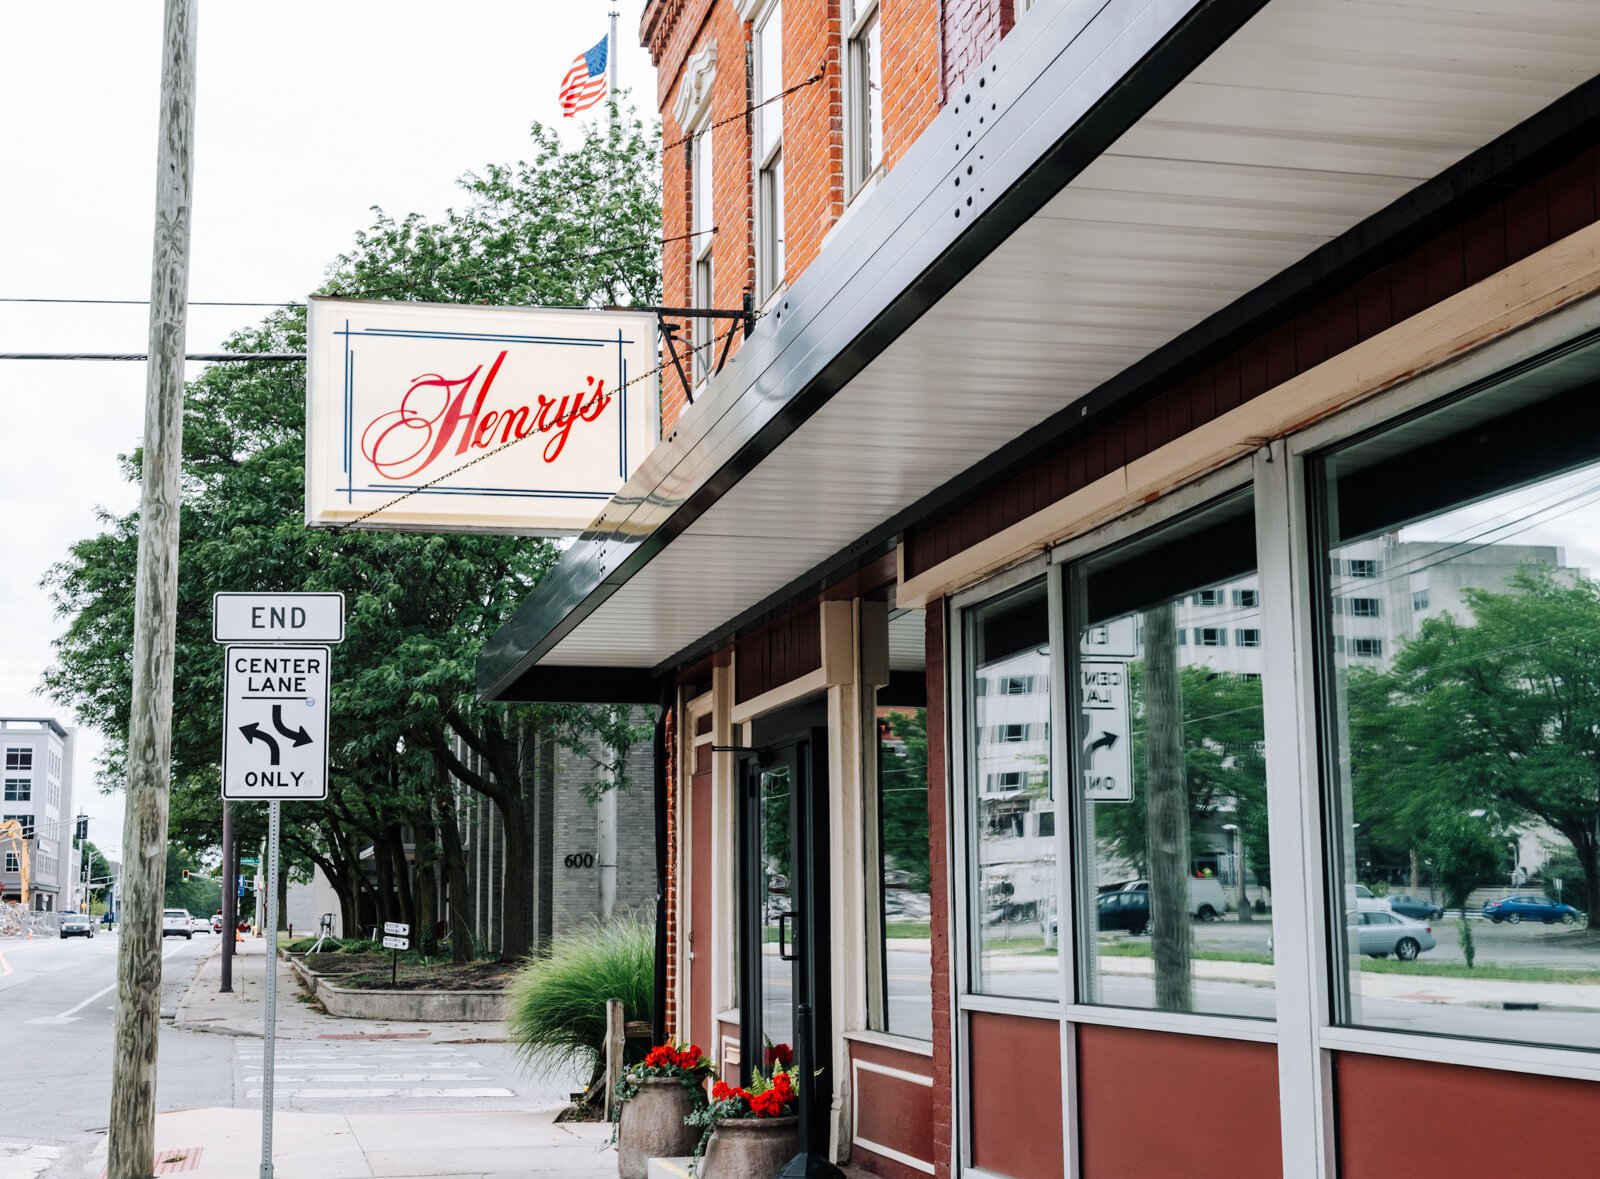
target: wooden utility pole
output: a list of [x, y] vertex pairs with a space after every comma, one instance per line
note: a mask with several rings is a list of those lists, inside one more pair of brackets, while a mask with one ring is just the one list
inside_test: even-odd
[[154, 1121], [161, 971], [161, 915], [164, 899], [178, 558], [184, 362], [191, 211], [197, 0], [165, 0], [150, 321], [137, 570], [122, 903], [107, 1179], [150, 1179], [154, 1169]]

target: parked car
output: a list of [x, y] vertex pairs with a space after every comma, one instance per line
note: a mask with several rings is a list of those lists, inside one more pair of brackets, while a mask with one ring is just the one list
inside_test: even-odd
[[1385, 899], [1391, 911], [1413, 919], [1425, 921], [1442, 919], [1444, 913], [1443, 907], [1427, 899], [1407, 894], [1390, 894]]
[[1359, 884], [1353, 885], [1354, 907], [1357, 911], [1390, 911], [1389, 897], [1379, 897], [1372, 893], [1366, 886]]
[[187, 940], [191, 940], [193, 935], [193, 928], [191, 915], [184, 909], [164, 909], [162, 920], [162, 935], [163, 939], [169, 936], [182, 936]]
[[210, 927], [212, 932], [218, 934], [223, 933], [224, 923], [223, 913], [219, 911], [210, 918]]
[[1583, 914], [1573, 907], [1536, 894], [1524, 894], [1484, 902], [1483, 915], [1498, 925], [1502, 922], [1517, 924], [1524, 920], [1537, 920], [1547, 924], [1561, 923], [1572, 924]]
[[1433, 949], [1437, 944], [1430, 927], [1419, 921], [1388, 911], [1364, 909], [1347, 913], [1347, 934], [1354, 950], [1362, 954], [1380, 958], [1392, 955], [1401, 960], [1413, 962], [1421, 952]]
[[[1219, 880], [1213, 877], [1197, 877], [1192, 875], [1188, 878], [1189, 892], [1189, 912], [1192, 917], [1206, 921], [1219, 921], [1230, 909]], [[1129, 892], [1141, 891], [1148, 892], [1150, 885], [1148, 880], [1141, 879], [1130, 882], [1122, 886], [1122, 891]]]
[[59, 935], [61, 939], [76, 936], [81, 936], [93, 939], [95, 935], [95, 924], [89, 916], [72, 913], [62, 915], [59, 924]]
[[1096, 897], [1097, 919], [1097, 928], [1102, 931], [1121, 930], [1136, 934], [1150, 934], [1153, 930], [1148, 890], [1126, 890], [1101, 894]]

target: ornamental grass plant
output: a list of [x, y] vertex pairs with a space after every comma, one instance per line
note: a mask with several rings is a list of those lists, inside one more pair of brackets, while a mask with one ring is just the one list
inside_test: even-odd
[[517, 972], [509, 993], [507, 1028], [517, 1052], [532, 1070], [548, 1073], [568, 1069], [590, 1076], [589, 1093], [597, 1098], [603, 1057], [607, 999], [621, 999], [627, 1021], [650, 1021], [653, 1017], [654, 965], [654, 925], [642, 915], [628, 915], [586, 926], [555, 941], [547, 955], [529, 958]]

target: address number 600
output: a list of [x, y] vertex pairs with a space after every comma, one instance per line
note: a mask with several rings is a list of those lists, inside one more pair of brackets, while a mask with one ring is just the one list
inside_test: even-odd
[[595, 863], [595, 855], [591, 852], [573, 853], [567, 855], [564, 860], [565, 867], [570, 869], [579, 868], [592, 868]]

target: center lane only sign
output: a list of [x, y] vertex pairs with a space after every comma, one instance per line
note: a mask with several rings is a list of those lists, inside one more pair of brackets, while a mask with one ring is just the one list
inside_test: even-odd
[[226, 659], [222, 798], [233, 800], [321, 800], [327, 797], [330, 652], [326, 646], [229, 646]]

